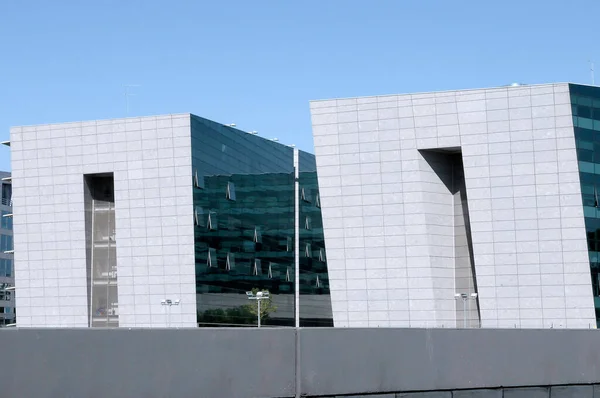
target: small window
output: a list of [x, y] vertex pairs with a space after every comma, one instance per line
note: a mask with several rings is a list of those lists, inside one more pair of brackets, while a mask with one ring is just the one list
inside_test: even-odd
[[260, 259], [256, 259], [254, 260], [253, 275], [256, 275], [254, 276], [262, 275], [262, 263]]
[[312, 251], [311, 244], [309, 243], [307, 243], [305, 247], [305, 257], [310, 258], [312, 257]]
[[262, 243], [262, 232], [260, 227], [258, 226], [256, 226], [254, 231], [254, 235], [253, 239], [255, 243]]
[[317, 208], [321, 208], [320, 197], [321, 196], [317, 193], [315, 197], [315, 205]]
[[233, 253], [229, 252], [227, 255], [226, 264], [226, 270], [229, 271], [234, 270], [235, 268], [235, 257]]
[[7, 251], [12, 251], [13, 247], [13, 237], [10, 235], [0, 235], [0, 251], [6, 252]]
[[196, 207], [194, 213], [194, 224], [197, 226], [204, 226], [204, 211], [202, 207]]
[[217, 213], [215, 212], [210, 212], [208, 216], [207, 223], [207, 227], [210, 231], [214, 231], [218, 230], [218, 220]]
[[273, 262], [269, 262], [268, 273], [268, 278], [271, 279], [273, 278], [273, 268], [275, 264]]
[[294, 272], [292, 268], [293, 267], [287, 267], [286, 272], [286, 282], [293, 282], [294, 280]]
[[293, 251], [293, 241], [292, 237], [287, 237], [286, 240], [286, 251], [289, 252]]
[[320, 248], [319, 251], [319, 261], [322, 262], [326, 262], [325, 250], [324, 248]]
[[226, 197], [227, 199], [232, 201], [236, 201], [236, 193], [235, 186], [233, 182], [228, 182], [227, 189]]
[[194, 172], [193, 182], [194, 180], [194, 187], [197, 188], [204, 189], [205, 187], [204, 176], [200, 176], [199, 177], [197, 169]]
[[305, 221], [305, 229], [307, 230], [311, 230], [312, 228], [312, 220], [310, 216], [306, 216]]
[[317, 275], [315, 285], [318, 289], [319, 288], [321, 287], [321, 283], [320, 280], [319, 275]]
[[311, 203], [311, 199], [310, 191], [305, 188], [302, 188], [301, 193], [301, 198], [304, 202]]
[[208, 251], [207, 262], [207, 266], [210, 268], [215, 268], [218, 266], [217, 259], [217, 253], [216, 249], [212, 248], [209, 248]]
[[2, 186], [2, 204], [11, 206], [12, 204], [12, 188], [11, 184], [8, 184], [4, 183], [6, 184], [1, 184]]

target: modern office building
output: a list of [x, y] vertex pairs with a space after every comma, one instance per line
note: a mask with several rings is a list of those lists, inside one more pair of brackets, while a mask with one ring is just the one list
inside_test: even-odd
[[544, 85], [516, 85], [498, 88], [313, 101], [311, 108], [334, 322], [338, 326], [465, 327], [547, 328], [595, 328], [600, 312], [599, 269], [600, 215], [598, 198], [600, 187], [600, 88], [571, 84], [548, 84]]
[[14, 277], [13, 272], [13, 256], [12, 251], [13, 247], [12, 228], [12, 215], [11, 204], [12, 189], [9, 172], [0, 172], [0, 190], [1, 194], [0, 201], [0, 327], [15, 323], [15, 317]]
[[295, 326], [297, 310], [300, 326], [333, 326], [314, 156], [270, 140], [188, 114], [11, 128], [16, 292], [19, 302], [17, 327], [183, 327], [255, 324], [255, 301], [248, 300], [247, 291], [268, 290], [272, 300], [262, 324]]
[[176, 327], [252, 325], [255, 321], [255, 301], [247, 300], [246, 291], [268, 289], [272, 299], [263, 323], [284, 326], [302, 326], [377, 327], [595, 328], [600, 306], [598, 189], [600, 166], [600, 88], [570, 84], [553, 84], [317, 101], [311, 103], [316, 156], [191, 114], [21, 127], [11, 129], [16, 294], [19, 300], [17, 325], [25, 327]]

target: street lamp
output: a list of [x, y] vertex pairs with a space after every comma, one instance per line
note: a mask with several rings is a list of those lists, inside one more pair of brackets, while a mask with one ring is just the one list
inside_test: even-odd
[[457, 293], [453, 296], [457, 299], [461, 298], [463, 302], [463, 328], [467, 328], [467, 302], [469, 298], [473, 299], [474, 301], [478, 297], [478, 293], [472, 293], [469, 295], [466, 293]]
[[165, 299], [161, 300], [161, 305], [166, 306], [168, 306], [167, 313], [167, 327], [170, 327], [170, 307], [174, 305], [177, 306], [180, 304], [180, 300], [179, 299], [175, 300], [168, 299]]
[[247, 291], [246, 293], [248, 297], [248, 299], [257, 301], [257, 317], [258, 321], [257, 323], [259, 329], [261, 326], [261, 300], [266, 300], [270, 299], [270, 295], [268, 291], [259, 291], [255, 294], [251, 291]]

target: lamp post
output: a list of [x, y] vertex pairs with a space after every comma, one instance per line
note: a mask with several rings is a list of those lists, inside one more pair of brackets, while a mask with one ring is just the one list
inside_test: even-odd
[[474, 300], [478, 297], [478, 293], [471, 293], [470, 295], [466, 293], [457, 293], [453, 296], [457, 299], [461, 298], [463, 302], [463, 328], [467, 328], [467, 302], [469, 298], [473, 299]]
[[167, 327], [170, 327], [170, 312], [171, 308], [170, 307], [174, 305], [177, 306], [180, 304], [180, 300], [179, 299], [175, 300], [168, 299], [165, 299], [161, 300], [161, 305], [166, 306], [168, 306], [167, 313]]
[[251, 291], [247, 291], [246, 293], [248, 297], [248, 299], [257, 301], [257, 324], [259, 329], [261, 326], [261, 300], [266, 300], [270, 299], [270, 295], [268, 291], [259, 291], [255, 294]]

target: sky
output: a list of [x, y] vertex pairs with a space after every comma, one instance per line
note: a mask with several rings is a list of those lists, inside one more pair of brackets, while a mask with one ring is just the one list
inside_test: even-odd
[[[591, 84], [589, 60], [596, 61], [600, 73], [600, 50], [596, 20], [600, 12], [600, 0], [513, 0], [493, 1], [469, 0], [155, 0], [0, 0], [0, 140], [8, 139], [10, 126], [188, 112], [224, 123], [236, 123], [241, 130], [257, 130], [260, 135], [313, 152], [309, 100], [319, 99], [499, 86], [517, 82], [526, 84], [567, 81]], [[0, 148], [0, 170], [10, 170], [9, 150]], [[131, 88], [129, 113], [126, 106], [125, 85], [139, 85]]]

